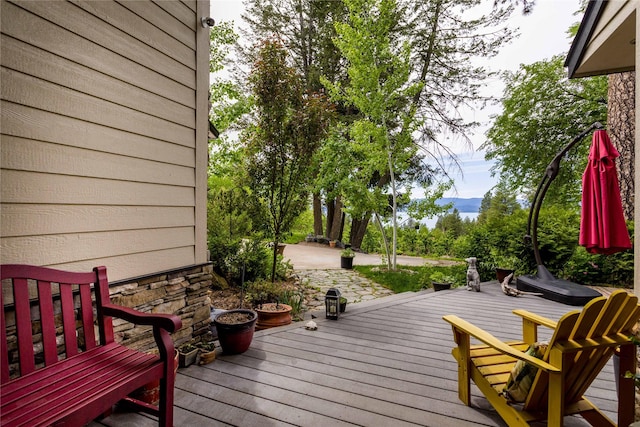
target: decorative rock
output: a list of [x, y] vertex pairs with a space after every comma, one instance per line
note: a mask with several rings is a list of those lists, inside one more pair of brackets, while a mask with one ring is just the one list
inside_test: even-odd
[[310, 330], [317, 330], [317, 323], [312, 320], [305, 324], [305, 329]]

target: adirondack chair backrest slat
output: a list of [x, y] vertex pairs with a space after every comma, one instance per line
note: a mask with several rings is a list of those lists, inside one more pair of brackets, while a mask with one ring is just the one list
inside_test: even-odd
[[[574, 360], [575, 369], [569, 372], [567, 381], [571, 386], [567, 398], [571, 401], [576, 401], [582, 396], [615, 351], [615, 347], [603, 347], [590, 350], [586, 350], [577, 354]], [[628, 336], [631, 332], [630, 328], [624, 329], [628, 322], [630, 316], [638, 307], [638, 297], [621, 292], [610, 297], [602, 311], [601, 315], [593, 325], [589, 337], [613, 336], [624, 331]], [[638, 318], [635, 316], [634, 326]]]
[[[616, 291], [608, 298], [603, 297], [592, 300], [580, 312], [576, 311], [568, 313], [559, 320], [555, 331], [549, 343], [549, 349], [543, 360], [549, 361], [550, 350], [554, 346], [578, 342], [585, 340], [606, 337], [616, 338], [620, 332], [628, 336], [640, 317], [640, 307], [638, 307], [638, 298], [623, 291]], [[565, 398], [565, 403], [571, 403], [579, 400], [614, 352], [616, 348], [603, 345], [569, 353], [564, 356], [562, 368], [566, 393]], [[527, 411], [548, 406], [548, 374], [539, 371], [532, 385], [530, 393], [524, 406]]]
[[[2, 301], [3, 310], [0, 318], [2, 329], [0, 358], [1, 366], [1, 382], [5, 383], [18, 376], [23, 376], [41, 367], [56, 363], [63, 357], [69, 357], [95, 347], [97, 343], [94, 328], [94, 312], [92, 300], [92, 289], [95, 291], [96, 299], [109, 304], [109, 292], [105, 267], [98, 267], [91, 273], [75, 273], [39, 267], [19, 265], [3, 265], [0, 272], [2, 283]], [[99, 339], [101, 344], [113, 342], [113, 330], [111, 318], [98, 321]], [[14, 330], [18, 343], [7, 341]]]
[[[525, 404], [525, 408], [533, 407], [537, 408], [542, 403], [546, 402], [548, 383], [548, 375], [539, 370], [533, 382]], [[549, 342], [549, 346], [547, 352], [542, 359], [546, 362], [549, 362], [550, 349], [552, 345], [556, 341], [558, 337], [566, 338], [570, 336], [576, 322], [581, 314], [578, 310], [567, 313], [561, 317], [557, 324], [554, 334]]]

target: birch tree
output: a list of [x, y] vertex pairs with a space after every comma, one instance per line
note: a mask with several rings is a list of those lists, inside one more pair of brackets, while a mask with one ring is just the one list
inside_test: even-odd
[[[392, 224], [393, 234], [391, 247], [386, 250], [391, 268], [396, 269], [398, 189], [396, 176], [409, 168], [410, 160], [417, 153], [411, 134], [415, 127], [414, 118], [415, 110], [408, 101], [419, 91], [419, 85], [410, 83], [410, 43], [401, 39], [398, 26], [401, 13], [395, 0], [345, 0], [349, 13], [348, 23], [336, 23], [337, 38], [333, 41], [348, 62], [347, 70], [350, 81], [346, 84], [335, 83], [322, 79], [332, 99], [355, 107], [362, 116], [351, 124], [349, 131], [349, 142], [354, 152], [365, 154], [366, 163], [355, 170], [350, 178], [366, 189], [372, 175], [381, 171], [388, 174], [391, 194]], [[367, 193], [365, 198], [350, 197], [350, 204], [361, 204], [379, 214], [387, 203], [384, 192], [379, 191]]]

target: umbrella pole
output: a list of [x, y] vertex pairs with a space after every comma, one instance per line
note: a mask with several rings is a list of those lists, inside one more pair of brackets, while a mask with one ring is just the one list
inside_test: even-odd
[[539, 251], [537, 230], [539, 215], [543, 200], [552, 181], [557, 177], [562, 157], [576, 144], [594, 129], [600, 129], [604, 127], [597, 121], [576, 137], [556, 155], [547, 167], [543, 178], [538, 186], [530, 209], [525, 240], [532, 243], [537, 266], [536, 274], [519, 276], [516, 281], [516, 286], [519, 291], [535, 292], [544, 298], [570, 305], [583, 305], [594, 298], [600, 296], [600, 293], [590, 288], [564, 280], [555, 278], [544, 265]]
[[603, 125], [599, 122], [595, 122], [587, 129], [574, 138], [571, 142], [560, 151], [549, 164], [534, 196], [528, 219], [527, 232], [525, 236], [525, 242], [532, 242], [534, 254], [537, 266], [538, 277], [546, 279], [554, 279], [554, 277], [546, 268], [543, 263], [539, 250], [537, 237], [538, 219], [543, 200], [550, 185], [557, 176], [559, 172], [561, 160], [569, 150], [594, 129], [603, 129]]

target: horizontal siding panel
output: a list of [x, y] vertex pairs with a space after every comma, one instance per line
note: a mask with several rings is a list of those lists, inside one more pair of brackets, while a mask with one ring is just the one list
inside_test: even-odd
[[122, 56], [153, 70], [157, 71], [173, 80], [195, 90], [195, 72], [190, 68], [164, 55], [158, 55], [157, 51], [132, 37], [124, 32], [87, 13], [73, 4], [65, 2], [57, 2], [12, 1], [14, 3], [36, 15], [53, 22], [62, 27], [98, 45], [109, 49]]
[[[110, 1], [69, 0], [74, 4], [103, 21], [122, 31], [170, 58], [183, 64], [192, 70], [196, 69], [195, 58], [195, 50], [180, 42], [146, 20], [146, 14], [157, 8], [152, 2], [135, 2], [143, 6], [143, 13], [139, 16], [117, 3]], [[175, 20], [163, 23], [163, 27], [169, 27], [181, 24]]]
[[58, 264], [82, 260], [90, 260], [183, 247], [194, 247], [194, 237], [193, 226], [171, 229], [151, 229], [54, 235], [45, 235], [25, 237], [3, 237], [0, 246], [4, 264], [5, 259], [22, 264], [31, 263], [37, 265]]
[[103, 258], [51, 265], [51, 267], [72, 271], [90, 271], [94, 266], [105, 265], [107, 268], [107, 272], [109, 281], [114, 281], [127, 279], [155, 273], [168, 270], [181, 268], [195, 264], [193, 247], [184, 247], [165, 250]]
[[11, 136], [4, 136], [2, 140], [0, 166], [4, 169], [8, 169], [65, 175], [74, 175], [78, 176], [160, 184], [195, 187], [195, 174], [192, 168], [167, 164], [78, 148], [18, 138]]
[[148, 228], [164, 228], [194, 226], [194, 209], [190, 207], [152, 206], [112, 206], [90, 205], [54, 205], [32, 204], [4, 204], [0, 212], [0, 230], [3, 237], [10, 237], [89, 232], [100, 232], [112, 230], [130, 230]]
[[2, 47], [1, 64], [8, 68], [99, 98], [157, 117], [191, 128], [195, 128], [195, 113], [193, 109], [104, 74], [98, 73], [88, 68], [10, 37], [2, 36], [0, 42]]
[[196, 130], [173, 123], [87, 95], [10, 70], [6, 68], [2, 68], [0, 75], [2, 80], [1, 93], [1, 99], [64, 115], [150, 137], [186, 146], [194, 146]]
[[192, 9], [186, 4], [179, 1], [152, 0], [155, 4], [177, 19], [188, 28], [195, 32], [198, 24], [197, 19], [195, 5]]
[[[196, 22], [196, 14], [178, 2], [172, 1], [163, 1], [159, 4], [148, 2], [123, 0], [118, 2], [123, 6], [165, 32], [188, 47], [195, 52], [196, 48], [195, 40]], [[171, 13], [167, 11], [179, 8], [176, 13]]]
[[195, 167], [195, 157], [193, 148], [166, 142], [104, 126], [99, 124], [89, 123], [81, 120], [12, 103], [0, 101], [0, 113], [2, 134], [36, 140], [56, 143], [110, 153], [191, 167]]
[[3, 170], [0, 182], [1, 189], [0, 198], [3, 204], [8, 203], [21, 203], [99, 205], [156, 206], [195, 206], [194, 188], [154, 184], [138, 183], [72, 176], [53, 175], [40, 173], [8, 170]]
[[181, 4], [182, 3], [187, 7], [191, 9], [191, 10], [195, 12], [197, 9], [197, 1], [195, 0], [181, 0]]
[[[97, 45], [69, 31], [30, 13], [10, 3], [3, 1], [1, 5], [2, 10], [0, 14], [2, 33], [74, 62], [85, 65], [87, 67], [113, 77], [191, 108], [195, 108], [195, 97], [193, 89], [179, 83], [161, 74], [153, 68], [147, 68], [108, 49]], [[21, 24], [28, 21], [28, 26]], [[35, 27], [38, 31], [31, 31]], [[4, 49], [1, 44], [0, 49]]]

